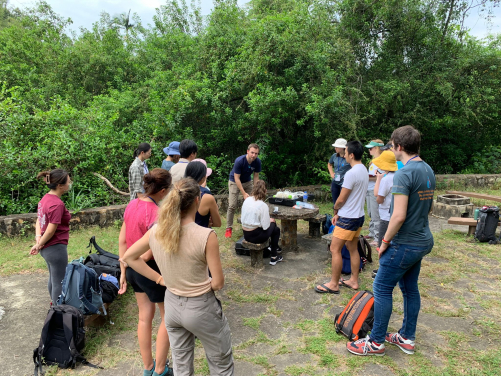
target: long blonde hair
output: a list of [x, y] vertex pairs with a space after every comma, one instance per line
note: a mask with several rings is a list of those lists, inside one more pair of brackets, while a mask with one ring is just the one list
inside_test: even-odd
[[178, 251], [181, 229], [181, 218], [190, 208], [197, 197], [200, 197], [200, 189], [197, 181], [191, 178], [184, 178], [177, 182], [162, 202], [161, 206], [158, 213], [157, 229], [155, 235], [156, 239], [164, 249], [166, 253], [174, 253]]

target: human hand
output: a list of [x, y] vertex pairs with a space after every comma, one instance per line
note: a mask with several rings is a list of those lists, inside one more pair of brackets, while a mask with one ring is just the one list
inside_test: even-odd
[[333, 180], [335, 175], [334, 174], [334, 173], [331, 173], [330, 175]]
[[33, 246], [30, 251], [30, 255], [36, 255], [38, 254], [41, 247], [39, 243], [39, 242]]
[[159, 282], [158, 284], [162, 286], [166, 286], [164, 280], [164, 278], [162, 277]]
[[335, 214], [337, 215], [333, 216], [332, 221], [332, 225], [336, 226], [337, 220], [339, 219], [339, 215]]
[[250, 195], [248, 193], [244, 192], [243, 196], [244, 200], [248, 198]]
[[384, 174], [379, 172], [380, 171], [376, 171], [376, 180], [381, 180], [384, 176]]
[[120, 288], [118, 292], [118, 294], [122, 295], [123, 294], [126, 292], [127, 288], [126, 276], [125, 273], [121, 273], [119, 287], [120, 285]]
[[382, 242], [380, 247], [377, 249], [379, 257], [379, 259], [382, 255], [387, 249], [389, 245], [390, 244], [388, 244], [384, 242]]
[[127, 268], [128, 266], [128, 264], [121, 258], [119, 258], [119, 262], [125, 267]]
[[275, 223], [276, 222], [274, 218], [270, 218], [270, 223]]

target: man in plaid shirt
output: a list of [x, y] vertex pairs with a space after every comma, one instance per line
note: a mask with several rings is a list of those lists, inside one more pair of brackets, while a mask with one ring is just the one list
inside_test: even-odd
[[151, 157], [151, 146], [147, 143], [141, 143], [135, 151], [134, 153], [135, 159], [131, 165], [129, 169], [129, 182], [130, 200], [134, 200], [138, 197], [138, 193], [144, 193], [143, 182], [143, 176], [149, 172], [145, 160]]

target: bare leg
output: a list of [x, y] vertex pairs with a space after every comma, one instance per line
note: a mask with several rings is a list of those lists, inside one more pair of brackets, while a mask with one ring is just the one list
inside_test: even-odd
[[[330, 290], [339, 291], [339, 280], [341, 275], [342, 265], [342, 260], [341, 251], [343, 247], [347, 240], [339, 239], [333, 236], [332, 239], [330, 248], [332, 256], [332, 273], [331, 280], [323, 285], [327, 286]], [[326, 291], [323, 287], [319, 285], [317, 288]]]
[[161, 314], [162, 320], [159, 327], [156, 340], [156, 366], [155, 370], [159, 375], [164, 372], [170, 346], [170, 342], [164, 320], [165, 314], [164, 303], [157, 303]]
[[359, 287], [358, 279], [360, 266], [360, 256], [358, 252], [358, 236], [352, 240], [346, 242], [346, 246], [350, 253], [351, 273], [350, 279], [344, 281], [344, 283], [348, 285], [354, 289], [358, 289]]
[[150, 370], [153, 368], [152, 345], [152, 323], [155, 311], [155, 304], [150, 301], [146, 293], [135, 293], [136, 298], [139, 311], [139, 319], [137, 332], [140, 351], [145, 369]]

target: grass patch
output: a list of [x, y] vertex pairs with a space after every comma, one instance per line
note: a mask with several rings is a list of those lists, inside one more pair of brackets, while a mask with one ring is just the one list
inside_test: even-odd
[[261, 316], [253, 318], [243, 318], [243, 325], [251, 328], [257, 330], [259, 330], [260, 324], [262, 320], [264, 317], [264, 315], [261, 315]]

